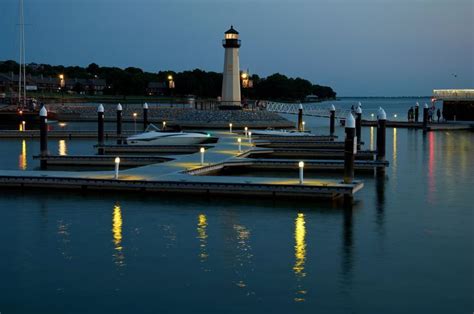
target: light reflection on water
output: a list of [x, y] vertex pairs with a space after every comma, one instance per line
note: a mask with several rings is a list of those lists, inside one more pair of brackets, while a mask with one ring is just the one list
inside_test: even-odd
[[198, 235], [197, 238], [199, 239], [200, 245], [199, 243], [200, 252], [199, 254], [200, 260], [203, 264], [207, 259], [208, 258], [207, 247], [207, 237], [208, 239], [207, 230], [207, 219], [206, 215], [202, 214], [199, 214], [198, 217], [197, 231]]
[[122, 239], [122, 228], [123, 224], [122, 215], [120, 204], [116, 203], [113, 208], [112, 223], [112, 231], [114, 247], [115, 252], [113, 253], [115, 264], [118, 266], [125, 266], [125, 257], [123, 252]]
[[67, 154], [67, 145], [66, 140], [62, 139], [58, 141], [58, 152], [60, 156], [66, 156]]
[[306, 236], [305, 217], [303, 213], [298, 213], [297, 217], [295, 220], [295, 230], [294, 234], [295, 240], [295, 263], [293, 269], [297, 279], [297, 286], [296, 297], [293, 299], [297, 302], [305, 301], [305, 296], [307, 292], [303, 287], [301, 280], [306, 276], [305, 270], [306, 252]]
[[22, 139], [21, 146], [21, 152], [19, 156], [19, 169], [24, 170], [26, 170], [28, 165], [27, 158], [27, 144], [25, 139]]

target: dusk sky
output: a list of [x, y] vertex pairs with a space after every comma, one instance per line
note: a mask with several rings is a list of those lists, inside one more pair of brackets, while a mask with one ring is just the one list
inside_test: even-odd
[[[243, 43], [239, 54], [241, 67], [263, 76], [278, 72], [289, 76], [306, 78], [314, 83], [332, 86], [339, 96], [393, 96], [430, 95], [434, 88], [474, 88], [474, 0], [421, 1], [411, 0], [375, 0], [371, 1], [337, 0], [271, 1], [184, 0], [172, 1], [150, 0], [25, 0], [25, 9], [27, 62], [85, 66], [93, 62], [103, 66], [135, 66], [151, 72], [170, 69], [178, 71], [198, 68], [222, 72], [224, 52], [221, 43], [224, 33], [232, 23], [239, 32]], [[18, 0], [0, 0], [0, 60], [18, 59]]]

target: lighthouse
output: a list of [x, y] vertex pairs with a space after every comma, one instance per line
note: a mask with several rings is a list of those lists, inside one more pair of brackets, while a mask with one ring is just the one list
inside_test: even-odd
[[222, 88], [222, 104], [225, 106], [241, 106], [240, 78], [239, 57], [239, 49], [241, 42], [239, 39], [239, 34], [232, 26], [229, 30], [225, 32], [225, 38], [222, 43], [225, 50], [224, 64]]

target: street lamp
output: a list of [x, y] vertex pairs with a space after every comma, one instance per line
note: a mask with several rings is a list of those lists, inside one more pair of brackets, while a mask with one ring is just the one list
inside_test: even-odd
[[64, 74], [59, 74], [60, 85], [61, 95], [61, 101], [63, 107], [64, 105], [64, 95], [65, 81]]

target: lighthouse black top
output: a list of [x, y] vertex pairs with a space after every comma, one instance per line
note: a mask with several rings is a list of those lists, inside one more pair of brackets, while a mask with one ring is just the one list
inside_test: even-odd
[[241, 41], [237, 38], [239, 38], [239, 34], [238, 31], [235, 30], [231, 24], [231, 28], [227, 31], [225, 33], [225, 38], [222, 43], [224, 48], [239, 48], [241, 44]]

